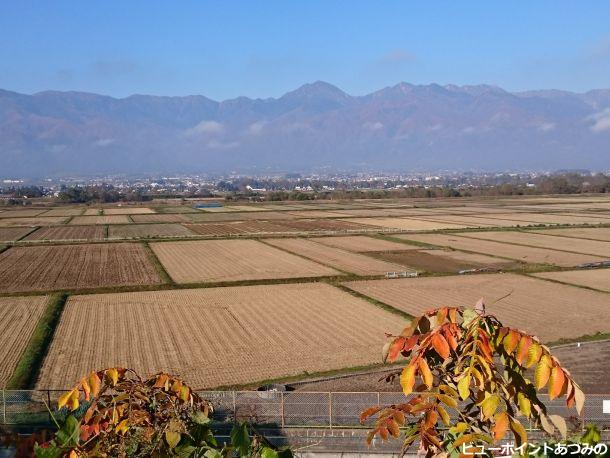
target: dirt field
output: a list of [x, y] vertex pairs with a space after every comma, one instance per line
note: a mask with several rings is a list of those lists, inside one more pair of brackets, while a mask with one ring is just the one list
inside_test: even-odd
[[43, 227], [35, 231], [26, 237], [25, 240], [100, 240], [105, 238], [105, 226], [68, 226], [47, 227]]
[[6, 218], [0, 219], [0, 227], [23, 226], [42, 226], [63, 224], [67, 219], [66, 217], [24, 217], [22, 218]]
[[[380, 349], [385, 339], [384, 332], [398, 332], [405, 324], [404, 320], [351, 295], [323, 283], [232, 287], [98, 295], [74, 296], [69, 299], [42, 369], [37, 387], [65, 389], [93, 368], [119, 365], [136, 369], [143, 375], [164, 371], [179, 375], [194, 388], [210, 388], [222, 385], [251, 383], [265, 379], [282, 377], [375, 363], [380, 360]], [[99, 345], [100, 342], [116, 342], [116, 345]]]
[[54, 208], [45, 212], [40, 216], [77, 216], [83, 214], [85, 209], [81, 207], [72, 208], [68, 207], [62, 207], [58, 208]]
[[31, 336], [37, 324], [45, 309], [47, 303], [48, 297], [44, 296], [31, 296], [29, 297], [6, 297], [0, 298], [0, 388], [3, 388], [13, 372], [28, 343]]
[[102, 209], [94, 208], [88, 208], [84, 211], [83, 215], [86, 216], [95, 216], [100, 214], [101, 210]]
[[155, 210], [159, 213], [198, 213], [199, 211], [192, 207], [186, 205], [182, 205], [180, 206], [173, 206], [155, 207]]
[[195, 235], [190, 230], [183, 226], [178, 224], [133, 224], [129, 225], [117, 225], [109, 227], [109, 238], [134, 238], [185, 237]]
[[355, 253], [332, 247], [320, 244], [308, 239], [298, 238], [285, 238], [281, 239], [267, 239], [265, 242], [321, 263], [341, 270], [359, 275], [383, 275], [387, 272], [406, 271], [411, 271], [412, 269], [406, 266], [377, 259], [361, 254]]
[[127, 224], [131, 223], [131, 222], [127, 215], [111, 215], [107, 216], [101, 215], [103, 216], [77, 216], [71, 219], [69, 223], [71, 225], [95, 225], [118, 224]]
[[130, 218], [136, 223], [172, 223], [189, 222], [191, 221], [187, 215], [188, 214], [148, 214], [146, 215], [134, 215]]
[[515, 274], [482, 274], [467, 276], [434, 277], [407, 279], [358, 281], [346, 283], [349, 288], [376, 299], [413, 315], [419, 315], [425, 310], [441, 306], [473, 306], [482, 296], [487, 304], [487, 311], [494, 314], [507, 325], [514, 326], [537, 335], [545, 341], [554, 341], [560, 338], [574, 338], [593, 333], [610, 331], [610, 317], [607, 312], [610, 301], [608, 294], [550, 282]]
[[104, 208], [104, 215], [126, 215], [147, 214], [151, 214], [156, 213], [152, 209], [144, 207], [120, 207], [118, 208]]
[[0, 292], [18, 292], [74, 289], [137, 285], [160, 284], [161, 280], [142, 244], [128, 243], [70, 245], [14, 247], [0, 253]]
[[0, 242], [9, 241], [13, 241], [17, 240], [21, 238], [27, 234], [33, 229], [29, 228], [20, 227], [10, 228], [0, 228]]
[[301, 211], [291, 211], [287, 213], [298, 218], [328, 218], [350, 216], [346, 214], [341, 212], [318, 210], [305, 210]]
[[610, 242], [610, 228], [568, 228], [564, 229], [554, 229], [535, 231], [532, 232], [548, 235], [559, 236], [583, 239], [600, 240]]
[[508, 220], [494, 219], [487, 217], [480, 217], [468, 215], [437, 215], [439, 216], [431, 215], [430, 216], [420, 217], [430, 221], [457, 224], [462, 224], [469, 227], [480, 227], [484, 228], [489, 227], [513, 227], [522, 226], [539, 225], [536, 223], [532, 223], [516, 220]]
[[201, 240], [195, 241], [152, 243], [151, 247], [173, 280], [180, 283], [237, 281], [244, 280], [267, 279], [298, 278], [340, 275], [335, 270], [274, 248], [254, 240]]
[[587, 216], [586, 214], [582, 214], [582, 216], [574, 216], [550, 213], [546, 214], [538, 213], [523, 213], [517, 214], [514, 213], [510, 214], [501, 214], [493, 215], [492, 219], [501, 219], [526, 221], [532, 224], [590, 224], [592, 225], [606, 223], [610, 223], [610, 220], [605, 221], [598, 218]]
[[355, 252], [397, 251], [417, 249], [418, 247], [411, 245], [364, 236], [341, 236], [339, 237], [319, 237], [310, 239], [310, 240], [329, 246]]
[[33, 217], [38, 216], [47, 210], [43, 208], [39, 208], [37, 209], [14, 209], [6, 210], [0, 213], [0, 218], [22, 218]]
[[604, 291], [610, 292], [610, 269], [593, 269], [589, 270], [582, 270], [555, 272], [548, 272], [532, 274], [537, 277], [555, 280], [576, 285], [583, 286]]
[[511, 243], [550, 249], [567, 251], [586, 254], [590, 254], [610, 258], [610, 243], [606, 242], [580, 239], [561, 238], [542, 234], [511, 231], [505, 231], [503, 232], [478, 232], [466, 233], [460, 234], [466, 237], [489, 240], [506, 243]]
[[351, 230], [359, 230], [368, 229], [367, 227], [352, 221], [344, 219], [335, 220], [323, 219], [301, 219], [297, 220], [291, 220], [282, 222], [282, 224], [290, 228], [305, 232], [335, 231], [340, 232]]
[[465, 237], [454, 234], [449, 235], [445, 234], [410, 234], [396, 236], [406, 240], [412, 240], [438, 246], [447, 246], [455, 249], [468, 251], [502, 257], [530, 263], [554, 264], [558, 266], [569, 267], [588, 262], [602, 261], [605, 258], [597, 256], [571, 253], [539, 248], [527, 247]]
[[351, 218], [342, 221], [347, 221], [359, 224], [404, 230], [420, 231], [424, 230], [455, 229], [464, 228], [467, 226], [460, 224], [444, 223], [413, 219], [403, 218]]
[[480, 268], [505, 269], [516, 267], [518, 263], [504, 260], [484, 255], [468, 253], [456, 251], [438, 249], [440, 250], [414, 250], [395, 252], [385, 252], [369, 253], [369, 255], [391, 262], [410, 266], [414, 269], [424, 271], [436, 273], [457, 273], [461, 270]]
[[266, 221], [294, 219], [295, 217], [286, 212], [270, 211], [264, 212], [238, 212], [216, 213], [208, 213], [188, 214], [189, 222], [199, 223], [212, 222], [245, 221], [256, 220]]
[[215, 223], [197, 224], [185, 225], [190, 229], [200, 235], [213, 236], [223, 236], [244, 235], [249, 234], [254, 235], [264, 233], [284, 233], [296, 232], [298, 231], [275, 222], [265, 221], [240, 221], [229, 223]]

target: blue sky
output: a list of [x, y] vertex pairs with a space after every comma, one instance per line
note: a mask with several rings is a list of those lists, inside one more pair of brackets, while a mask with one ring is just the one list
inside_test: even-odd
[[287, 1], [140, 1], [104, 2], [8, 0], [2, 3], [0, 18], [0, 88], [28, 93], [49, 89], [89, 91], [121, 97], [135, 93], [166, 95], [202, 94], [218, 100], [244, 95], [251, 97], [278, 96], [307, 82], [325, 80], [357, 96], [403, 81], [414, 83], [496, 84], [510, 90], [553, 88], [580, 91], [610, 86], [610, 1], [444, 1]]

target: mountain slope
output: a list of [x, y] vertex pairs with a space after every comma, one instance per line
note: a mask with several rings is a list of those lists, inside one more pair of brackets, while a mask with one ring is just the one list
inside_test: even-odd
[[327, 83], [307, 84], [276, 99], [252, 99], [244, 97], [218, 102], [202, 96], [170, 97], [135, 95], [121, 99], [86, 93], [49, 91], [28, 95], [0, 90], [0, 167], [3, 176], [40, 176], [84, 173], [211, 172], [232, 171], [303, 170], [322, 167], [348, 170], [478, 169], [482, 170], [580, 168], [605, 169], [610, 168], [610, 90], [596, 90], [581, 94], [550, 90], [511, 93], [495, 86], [415, 85], [401, 83], [361, 97], [351, 96]]

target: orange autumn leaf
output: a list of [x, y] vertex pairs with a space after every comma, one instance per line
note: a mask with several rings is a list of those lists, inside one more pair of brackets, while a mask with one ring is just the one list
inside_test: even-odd
[[449, 345], [446, 340], [442, 335], [437, 333], [432, 336], [431, 341], [432, 345], [435, 350], [443, 359], [447, 359], [450, 354], [450, 349]]

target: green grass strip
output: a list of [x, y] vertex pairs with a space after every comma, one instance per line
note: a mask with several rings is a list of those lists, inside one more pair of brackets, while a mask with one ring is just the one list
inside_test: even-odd
[[7, 383], [6, 389], [30, 389], [34, 387], [37, 379], [44, 359], [47, 353], [52, 340], [56, 328], [58, 324], [68, 296], [67, 294], [57, 294], [50, 297], [48, 304], [35, 329], [31, 337], [25, 350], [18, 363], [13, 374]]

